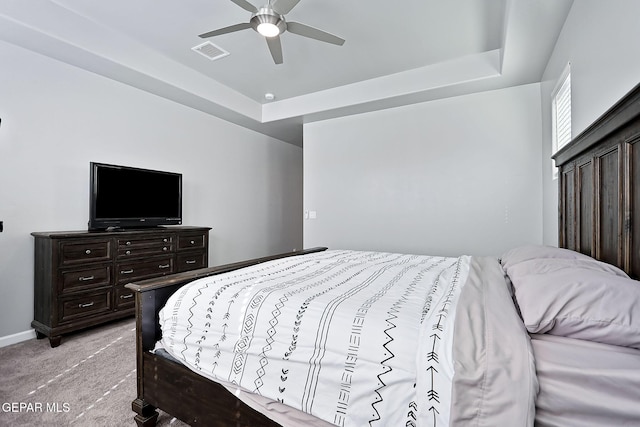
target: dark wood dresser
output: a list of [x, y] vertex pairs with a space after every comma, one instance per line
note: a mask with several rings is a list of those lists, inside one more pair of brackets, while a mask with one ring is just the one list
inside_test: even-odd
[[31, 233], [35, 238], [34, 303], [34, 319], [31, 325], [35, 330], [38, 338], [49, 337], [51, 347], [59, 346], [61, 335], [135, 314], [135, 299], [132, 291], [124, 287], [126, 283], [195, 269], [208, 267], [208, 238], [210, 228], [180, 226], [137, 230], [96, 232], [37, 232]]

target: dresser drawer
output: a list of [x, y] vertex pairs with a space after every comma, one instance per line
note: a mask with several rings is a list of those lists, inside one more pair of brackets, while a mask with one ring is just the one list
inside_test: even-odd
[[178, 250], [201, 249], [205, 248], [206, 239], [204, 234], [195, 234], [193, 235], [183, 235], [179, 236], [178, 241]]
[[177, 259], [177, 272], [182, 272], [195, 269], [203, 268], [207, 267], [207, 256], [206, 252], [196, 252], [190, 253], [178, 254]]
[[115, 289], [115, 308], [119, 310], [135, 307], [135, 296], [134, 291], [128, 289], [123, 286], [117, 286]]
[[65, 322], [80, 318], [94, 315], [109, 311], [111, 310], [111, 291], [106, 290], [102, 292], [85, 293], [73, 297], [59, 298], [59, 322]]
[[150, 256], [169, 253], [173, 252], [174, 248], [174, 242], [175, 238], [170, 234], [148, 237], [117, 238], [118, 257], [119, 259], [138, 256]]
[[96, 288], [111, 286], [112, 267], [111, 263], [106, 265], [101, 265], [89, 268], [76, 269], [70, 270], [68, 269], [60, 271], [61, 278], [59, 282], [62, 287], [61, 292], [63, 293], [73, 292]]
[[117, 284], [124, 284], [148, 278], [156, 277], [176, 272], [175, 271], [173, 257], [157, 257], [152, 259], [134, 261], [130, 262], [121, 262], [116, 264], [116, 280]]
[[91, 262], [108, 261], [111, 257], [111, 239], [83, 239], [81, 240], [64, 241], [60, 243], [60, 261], [62, 265], [70, 265]]

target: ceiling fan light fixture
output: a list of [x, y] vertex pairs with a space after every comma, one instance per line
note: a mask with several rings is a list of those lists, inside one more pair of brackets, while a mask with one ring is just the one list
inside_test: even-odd
[[260, 34], [266, 37], [274, 37], [283, 33], [286, 28], [284, 17], [275, 12], [273, 9], [267, 6], [260, 9], [257, 13], [253, 15], [250, 21], [251, 26]]
[[344, 44], [345, 40], [337, 36], [301, 23], [292, 22], [287, 23], [284, 15], [288, 14], [301, 0], [274, 0], [276, 9], [272, 8], [272, 0], [268, 0], [268, 4], [259, 9], [254, 6], [249, 0], [230, 0], [236, 5], [252, 13], [249, 22], [244, 22], [200, 34], [199, 38], [207, 38], [251, 28], [264, 37], [268, 48], [275, 64], [283, 64], [283, 56], [280, 35], [287, 31], [296, 35], [340, 46]]
[[277, 25], [267, 22], [266, 23], [262, 23], [258, 24], [257, 29], [258, 32], [262, 35], [266, 37], [272, 37], [276, 36], [280, 34], [280, 31]]

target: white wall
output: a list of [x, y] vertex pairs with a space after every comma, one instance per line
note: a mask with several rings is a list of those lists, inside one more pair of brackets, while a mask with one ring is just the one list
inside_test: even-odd
[[184, 224], [214, 227], [210, 235], [210, 266], [300, 248], [302, 243], [302, 149], [240, 127], [164, 99], [0, 41], [0, 119], [0, 220], [4, 222], [4, 232], [0, 234], [0, 338], [30, 330], [30, 323], [33, 319], [33, 239], [29, 234], [34, 231], [87, 229], [90, 161], [121, 164], [183, 173], [184, 197], [183, 204]]
[[580, 0], [574, 2], [545, 71], [541, 85], [543, 136], [542, 162], [544, 185], [544, 243], [552, 245], [557, 245], [557, 194], [557, 181], [551, 179], [552, 171], [551, 154], [551, 93], [568, 62], [571, 62], [572, 98], [572, 136], [576, 136], [586, 128], [618, 100], [640, 82], [640, 2], [636, 0], [617, 0], [604, 2], [600, 0]]
[[307, 124], [304, 128], [304, 210], [317, 212], [317, 219], [304, 220], [304, 247], [323, 245], [333, 248], [365, 249], [441, 255], [471, 254], [497, 255], [509, 248], [522, 243], [542, 243], [542, 221], [540, 89], [537, 84], [470, 95]]

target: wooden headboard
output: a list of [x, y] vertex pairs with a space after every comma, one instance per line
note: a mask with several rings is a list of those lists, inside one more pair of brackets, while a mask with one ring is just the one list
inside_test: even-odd
[[589, 127], [553, 156], [559, 171], [559, 246], [581, 252], [621, 268], [634, 278], [640, 278], [640, 143], [640, 84], [639, 84], [606, 112]]

